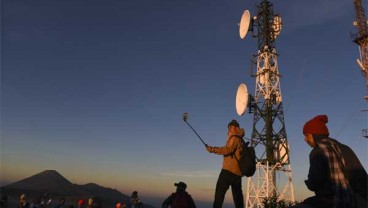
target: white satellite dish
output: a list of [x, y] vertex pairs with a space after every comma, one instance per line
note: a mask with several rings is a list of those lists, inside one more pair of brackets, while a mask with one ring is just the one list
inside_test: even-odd
[[274, 33], [272, 38], [275, 39], [278, 37], [282, 29], [282, 20], [280, 16], [279, 15], [275, 15], [273, 19], [273, 20], [271, 27], [273, 28]]
[[248, 90], [246, 85], [242, 83], [242, 84], [239, 85], [236, 96], [236, 110], [238, 115], [241, 116], [244, 114], [248, 105]]
[[365, 72], [365, 68], [362, 63], [358, 58], [356, 61], [359, 66], [363, 72], [364, 70]]
[[239, 24], [239, 34], [241, 39], [244, 39], [249, 29], [250, 21], [250, 12], [247, 10], [244, 11]]

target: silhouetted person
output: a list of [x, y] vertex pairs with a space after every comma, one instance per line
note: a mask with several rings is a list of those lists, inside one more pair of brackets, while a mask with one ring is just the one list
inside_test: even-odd
[[37, 196], [33, 198], [31, 204], [30, 203], [30, 208], [41, 208], [41, 197], [39, 196]]
[[78, 200], [78, 206], [76, 207], [81, 208], [85, 208], [85, 201], [83, 199], [79, 199], [81, 200]]
[[123, 203], [118, 202], [115, 206], [115, 208], [126, 208], [127, 206]]
[[223, 155], [223, 162], [222, 169], [220, 173], [217, 181], [215, 195], [215, 199], [213, 205], [214, 208], [222, 208], [224, 199], [227, 191], [230, 186], [232, 191], [233, 199], [236, 208], [243, 208], [244, 206], [243, 196], [242, 189], [242, 177], [243, 175], [239, 167], [238, 162], [236, 158], [240, 158], [240, 150], [238, 147], [242, 144], [242, 140], [238, 137], [244, 137], [244, 129], [239, 128], [239, 124], [236, 120], [232, 120], [228, 125], [228, 134], [227, 138], [226, 145], [222, 147], [214, 147], [206, 145], [207, 152], [214, 153], [219, 155]]
[[172, 208], [196, 208], [196, 206], [193, 199], [192, 198], [186, 191], [187, 185], [183, 182], [178, 182], [180, 183], [176, 183], [173, 185], [177, 186], [176, 191], [177, 192], [173, 193], [163, 202], [162, 207], [162, 208], [166, 208], [170, 206]]
[[22, 194], [19, 199], [18, 203], [17, 208], [29, 208], [30, 205], [26, 198], [26, 195], [24, 194]]
[[49, 195], [46, 191], [41, 198], [41, 206], [42, 208], [46, 208], [49, 200]]
[[88, 203], [87, 207], [90, 208], [94, 208], [94, 199], [93, 198], [89, 198], [88, 201]]
[[59, 200], [58, 204], [54, 207], [57, 208], [64, 208], [65, 206], [65, 201], [66, 201], [64, 197], [61, 197]]
[[95, 197], [97, 196], [90, 198], [88, 203], [88, 207], [98, 208], [102, 208], [102, 201], [100, 197]]
[[143, 208], [143, 204], [141, 200], [140, 200], [138, 196], [138, 192], [137, 191], [133, 191], [132, 193], [131, 200], [131, 207], [134, 208]]
[[308, 189], [314, 192], [315, 196], [306, 199], [300, 204], [295, 207], [304, 207], [305, 204], [315, 208], [352, 208], [356, 207], [361, 208], [367, 208], [367, 173], [361, 164], [354, 152], [346, 145], [342, 144], [336, 140], [329, 137], [329, 132], [326, 124], [329, 118], [325, 115], [319, 115], [305, 123], [303, 129], [303, 133], [305, 136], [305, 141], [313, 148], [309, 156], [310, 166], [307, 180], [305, 182]]

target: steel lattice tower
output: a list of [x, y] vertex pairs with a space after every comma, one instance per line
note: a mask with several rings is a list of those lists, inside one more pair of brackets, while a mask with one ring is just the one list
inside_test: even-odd
[[[278, 56], [275, 46], [275, 40], [280, 32], [281, 28], [281, 24], [276, 24], [275, 20], [281, 21], [281, 18], [273, 13], [273, 6], [268, 0], [263, 0], [257, 7], [258, 16], [252, 18], [251, 26], [254, 37], [258, 37], [258, 44], [257, 63], [257, 71], [254, 76], [256, 79], [255, 96], [251, 98], [250, 105], [251, 111], [254, 115], [253, 120], [253, 129], [251, 137], [251, 145], [255, 148], [257, 155], [257, 170], [253, 177], [248, 178], [247, 182], [246, 207], [262, 207], [262, 202], [264, 198], [271, 197], [276, 194], [281, 199], [294, 202], [294, 193], [292, 181], [292, 174], [289, 156], [289, 148], [285, 126], [281, 92], [277, 58]], [[254, 35], [255, 30], [256, 26], [258, 34]]]
[[366, 91], [365, 99], [368, 103], [368, 32], [367, 19], [365, 15], [365, 12], [363, 8], [361, 0], [354, 0], [354, 6], [356, 14], [356, 21], [354, 21], [354, 25], [357, 29], [357, 33], [352, 33], [351, 36], [353, 40], [359, 47], [360, 57], [360, 58], [356, 60], [361, 69], [362, 75], [365, 77]]
[[[353, 24], [357, 27], [357, 32], [355, 33], [351, 33], [351, 36], [353, 40], [359, 47], [360, 58], [356, 60], [358, 64], [361, 69], [362, 74], [365, 78], [366, 91], [366, 95], [364, 97], [367, 103], [368, 101], [368, 25], [367, 27], [368, 22], [365, 13], [361, 0], [354, 0], [354, 6], [356, 14], [356, 19]], [[362, 129], [362, 134], [364, 138], [368, 138], [368, 129]]]

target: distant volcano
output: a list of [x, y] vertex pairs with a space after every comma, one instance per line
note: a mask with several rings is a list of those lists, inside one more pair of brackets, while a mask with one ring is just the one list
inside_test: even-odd
[[56, 171], [54, 170], [46, 170], [44, 171], [32, 176], [19, 181], [2, 187], [6, 189], [21, 190], [32, 192], [45, 192], [52, 193], [55, 195], [83, 195], [83, 192], [78, 185], [73, 184]]
[[[76, 205], [78, 199], [83, 199], [88, 202], [88, 198], [95, 197], [99, 198], [104, 207], [115, 207], [116, 202], [121, 202], [128, 205], [130, 202], [130, 198], [115, 189], [106, 188], [93, 183], [82, 185], [73, 184], [56, 171], [54, 170], [46, 170], [37, 174], [14, 183], [1, 187], [1, 194], [9, 197], [9, 207], [16, 207], [11, 205], [15, 203], [19, 196], [24, 193], [28, 196], [29, 202], [33, 198], [39, 197], [46, 193], [53, 197], [54, 200], [58, 200], [59, 197], [66, 197], [66, 204]], [[145, 208], [153, 208], [152, 206], [145, 204]]]

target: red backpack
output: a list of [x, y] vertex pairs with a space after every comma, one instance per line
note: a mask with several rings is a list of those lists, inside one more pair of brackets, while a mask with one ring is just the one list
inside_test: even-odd
[[173, 193], [173, 202], [172, 200], [171, 208], [190, 208], [190, 195], [186, 192], [175, 192], [177, 193]]

